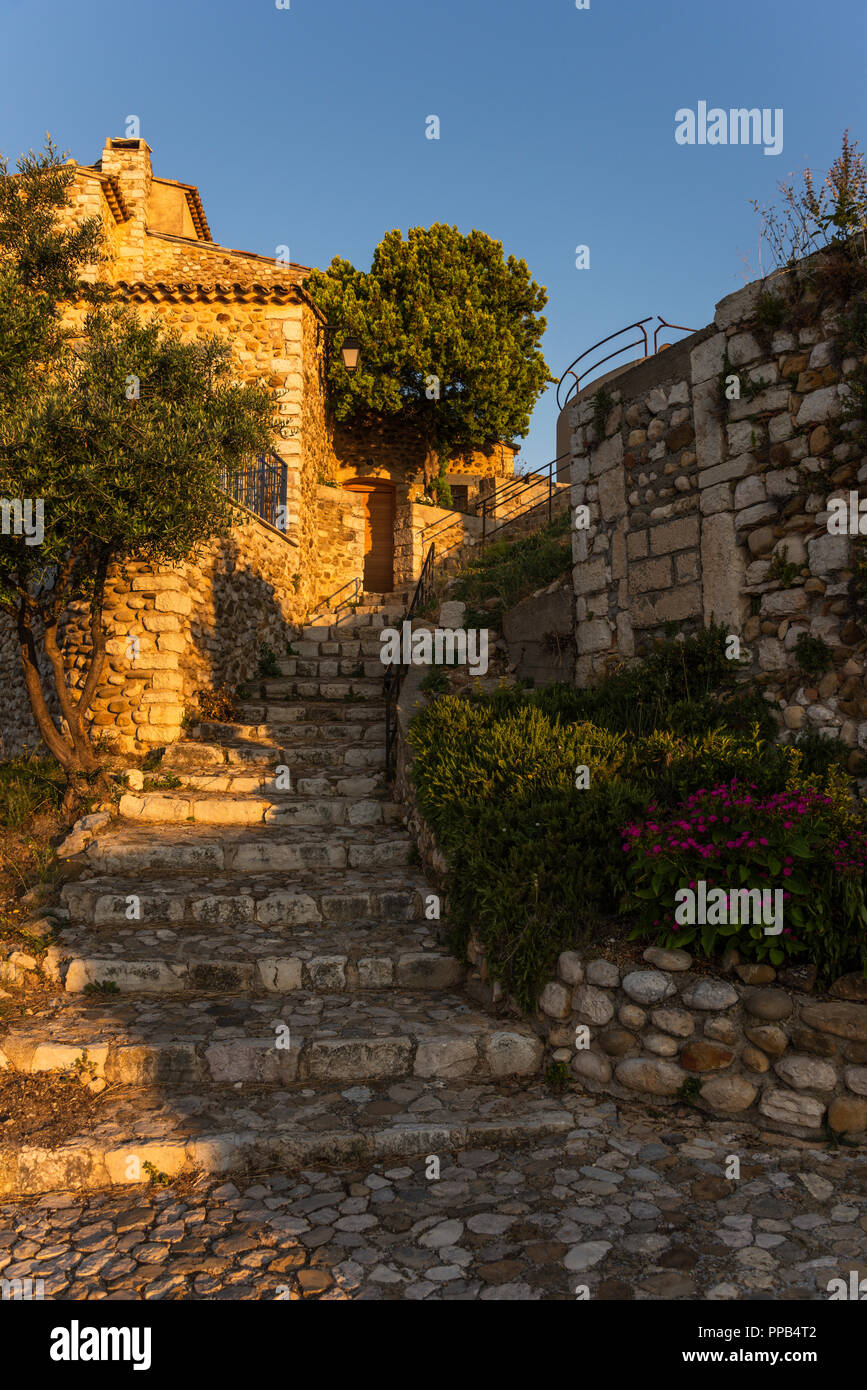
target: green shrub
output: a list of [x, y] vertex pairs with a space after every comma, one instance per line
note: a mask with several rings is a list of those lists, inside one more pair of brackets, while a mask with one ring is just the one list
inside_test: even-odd
[[257, 671], [260, 678], [271, 678], [280, 676], [280, 670], [276, 653], [270, 645], [264, 643], [260, 647]]
[[596, 429], [597, 436], [601, 441], [605, 436], [605, 421], [614, 404], [613, 397], [607, 387], [603, 386], [594, 395], [592, 399], [594, 424]]
[[779, 582], [784, 589], [790, 588], [800, 572], [800, 566], [788, 560], [788, 547], [783, 545], [780, 550], [773, 555], [769, 572], [769, 578], [774, 581]]
[[771, 738], [777, 729], [769, 706], [754, 684], [737, 684], [737, 663], [725, 657], [727, 632], [722, 626], [712, 625], [684, 641], [661, 641], [642, 663], [615, 673], [594, 687], [579, 689], [562, 683], [546, 687], [536, 696], [540, 707], [553, 718], [565, 721], [588, 720], [608, 730], [643, 734], [663, 729], [679, 735], [700, 734], [718, 727], [746, 734], [757, 725], [761, 737]]
[[445, 667], [434, 665], [431, 669], [423, 678], [420, 683], [420, 689], [427, 694], [437, 696], [446, 693], [449, 688], [449, 681]]
[[[534, 1007], [539, 985], [550, 975], [560, 952], [590, 938], [602, 920], [621, 911], [629, 885], [621, 830], [644, 819], [650, 805], [664, 816], [701, 789], [729, 783], [752, 784], [758, 797], [770, 797], [797, 782], [820, 793], [833, 779], [848, 792], [848, 781], [837, 764], [846, 751], [817, 740], [783, 747], [766, 736], [774, 726], [767, 704], [749, 687], [714, 698], [714, 683], [730, 686], [735, 678], [712, 629], [685, 643], [662, 644], [642, 665], [616, 674], [591, 691], [556, 684], [534, 692], [503, 686], [489, 694], [446, 695], [419, 713], [407, 737], [414, 754], [412, 775], [420, 807], [446, 857], [453, 947], [464, 951], [471, 932], [481, 940], [492, 972], [526, 1009]], [[584, 790], [575, 773], [589, 768], [589, 784]], [[841, 840], [858, 830], [839, 822]], [[854, 902], [858, 890], [849, 879], [845, 888]]]
[[820, 638], [801, 632], [798, 637], [795, 646], [795, 656], [801, 670], [807, 677], [818, 678], [829, 670], [832, 664], [832, 652], [826, 643]]
[[[619, 831], [656, 796], [670, 803], [714, 778], [754, 776], [771, 787], [784, 780], [786, 751], [769, 747], [755, 734], [750, 738], [724, 730], [681, 738], [660, 730], [638, 739], [585, 722], [567, 725], [544, 711], [547, 689], [530, 696], [506, 687], [487, 697], [443, 697], [416, 717], [407, 736], [416, 756], [412, 774], [421, 808], [448, 862], [451, 923], [455, 948], [463, 949], [472, 930], [484, 944], [494, 978], [501, 979], [524, 1007], [532, 1007], [537, 989], [562, 951], [586, 939], [601, 916], [618, 912], [626, 881]], [[590, 769], [589, 788], [576, 790], [577, 768]]]

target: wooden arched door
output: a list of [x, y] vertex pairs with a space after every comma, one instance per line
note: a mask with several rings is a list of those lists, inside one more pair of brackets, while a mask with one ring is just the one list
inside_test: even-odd
[[394, 587], [394, 547], [395, 485], [385, 480], [377, 479], [358, 479], [343, 485], [348, 490], [361, 493], [363, 498], [365, 522], [364, 555], [364, 591], [375, 593], [390, 593]]

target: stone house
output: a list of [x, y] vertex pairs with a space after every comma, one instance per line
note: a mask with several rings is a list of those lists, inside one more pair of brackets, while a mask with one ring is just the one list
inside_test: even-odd
[[[277, 504], [286, 506], [285, 536], [298, 550], [299, 594], [309, 609], [345, 580], [363, 577], [366, 589], [385, 593], [416, 578], [424, 546], [412, 541], [439, 518], [414, 510], [423, 494], [424, 444], [399, 421], [365, 429], [335, 425], [327, 416], [323, 367], [329, 345], [323, 317], [302, 285], [310, 267], [220, 246], [213, 239], [197, 187], [154, 175], [150, 148], [143, 139], [108, 139], [98, 161], [92, 166], [76, 165], [72, 215], [101, 217], [110, 257], [90, 275], [112, 285], [131, 303], [157, 315], [190, 339], [213, 333], [230, 337], [242, 379], [266, 383], [275, 394], [282, 423], [274, 451], [274, 471], [252, 491], [238, 493], [239, 500], [253, 501], [265, 491], [269, 497], [268, 520], [273, 520]], [[457, 509], [463, 510], [514, 472], [515, 446], [500, 442], [451, 460], [446, 473]], [[336, 527], [339, 543], [323, 564], [323, 542]]]
[[[264, 383], [273, 393], [281, 426], [270, 456], [226, 483], [244, 509], [229, 539], [215, 542], [172, 572], [137, 563], [109, 577], [106, 594], [107, 666], [89, 717], [119, 752], [136, 752], [178, 739], [185, 709], [201, 686], [236, 685], [254, 675], [264, 647], [282, 651], [295, 626], [324, 608], [334, 594], [346, 599], [360, 581], [368, 592], [389, 593], [413, 584], [434, 538], [438, 554], [472, 540], [482, 527], [476, 517], [422, 504], [424, 449], [400, 423], [378, 429], [336, 428], [326, 408], [324, 361], [330, 346], [323, 316], [303, 286], [308, 266], [221, 246], [213, 238], [197, 187], [154, 175], [149, 145], [140, 138], [109, 139], [94, 165], [75, 164], [70, 215], [73, 220], [99, 217], [105, 236], [106, 256], [87, 270], [87, 278], [107, 284], [145, 316], [154, 315], [190, 342], [214, 334], [229, 339], [240, 380]], [[39, 743], [26, 694], [12, 624], [0, 614], [0, 676], [6, 693], [0, 715], [0, 757]], [[514, 449], [500, 444], [452, 462], [446, 477], [465, 490], [457, 500], [467, 505], [486, 487], [490, 493], [513, 469]], [[88, 666], [89, 636], [84, 613], [73, 605], [61, 628], [68, 667], [81, 672]], [[83, 322], [87, 307], [78, 303], [69, 308], [70, 325]]]

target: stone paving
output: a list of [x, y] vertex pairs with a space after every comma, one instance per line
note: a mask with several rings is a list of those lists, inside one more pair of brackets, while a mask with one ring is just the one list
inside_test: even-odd
[[[175, 1189], [158, 1185], [8, 1200], [0, 1208], [0, 1277], [44, 1280], [44, 1297], [62, 1300], [119, 1299], [534, 1300], [826, 1300], [830, 1279], [867, 1276], [867, 1150], [830, 1148], [774, 1135], [745, 1134], [680, 1107], [668, 1112], [593, 1100], [570, 1091], [556, 1099], [573, 1117], [569, 1133], [512, 1149], [475, 1148], [337, 1167], [200, 1177]], [[351, 1103], [363, 1103], [365, 1087], [347, 1091]]]

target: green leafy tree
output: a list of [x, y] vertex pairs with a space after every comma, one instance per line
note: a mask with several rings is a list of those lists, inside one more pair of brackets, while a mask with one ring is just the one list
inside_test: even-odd
[[[99, 228], [91, 222], [76, 227], [66, 213], [73, 173], [49, 142], [43, 154], [23, 157], [14, 176], [4, 163], [0, 169], [0, 499], [5, 499], [4, 534], [0, 534], [0, 607], [14, 622], [28, 696], [41, 737], [68, 774], [70, 806], [86, 780], [106, 781], [85, 720], [105, 666], [107, 635], [102, 617], [109, 570], [133, 559], [166, 564], [181, 562], [204, 542], [229, 530], [234, 508], [219, 486], [222, 468], [234, 469], [273, 440], [273, 408], [266, 388], [240, 386], [233, 380], [229, 345], [212, 339], [189, 345], [154, 321], [143, 323], [127, 305], [100, 302], [107, 294], [87, 287], [81, 276], [101, 255]], [[64, 660], [61, 636], [62, 617], [72, 603], [85, 604], [91, 648], [75, 682]], [[72, 300], [93, 300], [77, 332], [65, 323]]]
[[347, 374], [338, 351], [329, 356], [327, 376], [336, 419], [364, 424], [396, 414], [413, 427], [427, 447], [426, 481], [437, 475], [438, 460], [493, 441], [527, 435], [532, 407], [551, 378], [539, 346], [547, 322], [539, 315], [547, 300], [546, 292], [532, 280], [526, 262], [503, 254], [503, 245], [477, 230], [462, 236], [454, 226], [436, 224], [430, 228], [411, 228], [405, 241], [400, 230], [389, 231], [375, 251], [370, 272], [357, 271], [348, 261], [335, 257], [326, 271], [314, 271], [305, 284], [330, 322], [346, 328], [363, 343], [361, 361], [355, 374]]

